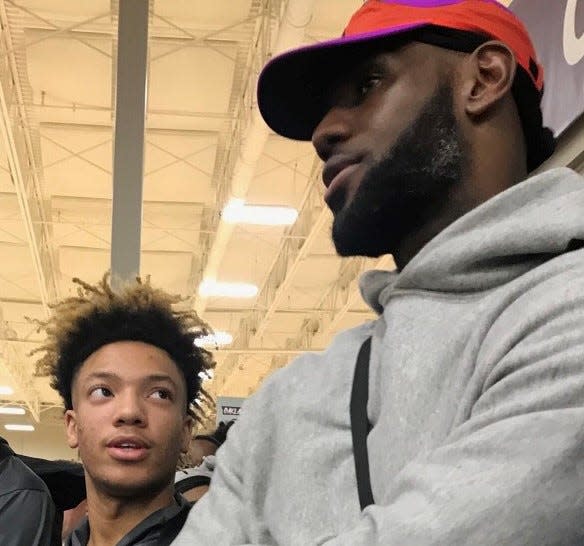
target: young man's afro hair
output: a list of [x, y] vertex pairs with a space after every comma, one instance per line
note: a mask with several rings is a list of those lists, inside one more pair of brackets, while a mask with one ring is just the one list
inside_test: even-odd
[[37, 321], [37, 325], [48, 334], [46, 343], [32, 352], [45, 354], [36, 363], [36, 375], [51, 377], [51, 386], [58, 391], [62, 398], [66, 409], [72, 409], [71, 386], [76, 373], [83, 362], [93, 353], [104, 345], [118, 341], [139, 341], [153, 345], [167, 352], [184, 376], [187, 395], [187, 411], [200, 422], [203, 414], [203, 405], [210, 406], [213, 401], [201, 386], [201, 380], [215, 365], [210, 352], [195, 345], [196, 339], [210, 332], [210, 328], [191, 309], [179, 310], [175, 308], [182, 299], [152, 287], [149, 278], [144, 282], [140, 278], [117, 291], [112, 290], [107, 273], [95, 287], [76, 278], [72, 281], [78, 285], [78, 296], [67, 298], [55, 304], [50, 318], [45, 322]]

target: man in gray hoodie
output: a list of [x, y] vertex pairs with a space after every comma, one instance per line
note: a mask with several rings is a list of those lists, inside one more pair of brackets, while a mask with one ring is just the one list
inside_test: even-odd
[[394, 255], [398, 272], [371, 271], [362, 278], [362, 296], [378, 314], [378, 319], [338, 335], [323, 354], [305, 354], [268, 379], [247, 402], [225, 445], [219, 451], [211, 490], [192, 511], [175, 545], [255, 544], [348, 546], [584, 545], [584, 179], [567, 168], [529, 176], [553, 151], [553, 137], [542, 125], [540, 105], [544, 74], [525, 28], [511, 12], [492, 0], [368, 0], [358, 9], [340, 39], [287, 53], [269, 62], [259, 81], [259, 106], [269, 127], [286, 137], [311, 140], [324, 163], [325, 200], [334, 214], [333, 239], [340, 255]]

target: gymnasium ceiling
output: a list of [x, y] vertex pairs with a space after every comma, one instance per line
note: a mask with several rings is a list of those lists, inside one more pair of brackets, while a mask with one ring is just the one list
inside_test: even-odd
[[[214, 378], [207, 386], [215, 394], [247, 397], [270, 372], [284, 365], [300, 351], [323, 349], [337, 331], [365, 321], [371, 314], [359, 297], [356, 280], [363, 269], [392, 267], [392, 260], [338, 259], [330, 242], [331, 215], [323, 204], [320, 164], [309, 144], [289, 141], [270, 133], [257, 114], [255, 86], [260, 67], [277, 50], [339, 35], [348, 17], [362, 2], [353, 0], [150, 0], [147, 100], [140, 273], [151, 276], [153, 284], [184, 297], [215, 329], [231, 333], [233, 342], [215, 352], [218, 364]], [[112, 173], [115, 112], [118, 1], [112, 0], [0, 0], [0, 326], [0, 384], [14, 387], [14, 395], [0, 395], [0, 404], [20, 404], [28, 410], [23, 422], [36, 422], [55, 415], [60, 402], [45, 378], [34, 377], [33, 359], [27, 354], [42, 341], [27, 318], [46, 318], [51, 302], [73, 293], [72, 276], [94, 283], [109, 269], [112, 231]], [[289, 228], [226, 224], [219, 213], [231, 197], [243, 198], [249, 204], [291, 206], [298, 211], [298, 220]], [[251, 299], [202, 298], [197, 291], [202, 279], [253, 283], [259, 294]]]
[[[150, 1], [148, 77], [140, 275], [150, 275], [153, 284], [186, 298], [215, 329], [232, 333], [233, 342], [216, 352], [218, 366], [209, 388], [217, 395], [248, 396], [261, 380], [302, 350], [324, 348], [335, 331], [361, 322], [370, 315], [358, 296], [355, 280], [360, 272], [378, 261], [339, 260], [329, 240], [331, 217], [321, 199], [320, 166], [309, 144], [287, 141], [270, 133], [257, 116], [255, 85], [259, 69], [281, 43], [289, 47], [337, 35], [348, 15], [360, 4], [359, 0], [236, 0], [213, 2], [199, 0]], [[112, 231], [112, 175], [116, 80], [118, 2], [106, 0], [0, 0], [0, 72], [2, 128], [0, 153], [0, 307], [2, 324], [0, 384], [14, 387], [14, 395], [0, 395], [2, 402], [26, 406], [28, 421], [42, 420], [60, 402], [45, 378], [33, 378], [33, 359], [27, 354], [42, 340], [26, 317], [43, 319], [51, 302], [73, 293], [72, 276], [94, 283], [109, 269]], [[233, 195], [252, 205], [288, 205], [299, 211], [298, 220], [290, 227], [226, 225], [218, 214]], [[210, 276], [220, 281], [241, 281], [258, 286], [258, 296], [249, 299], [203, 298], [197, 293], [200, 282]], [[391, 259], [383, 258], [379, 264], [391, 267]]]

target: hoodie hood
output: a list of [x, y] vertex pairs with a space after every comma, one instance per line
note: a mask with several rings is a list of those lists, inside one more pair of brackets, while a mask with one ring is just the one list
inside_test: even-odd
[[364, 300], [379, 314], [382, 310], [383, 292], [393, 289], [415, 289], [446, 293], [469, 294], [490, 290], [507, 283], [552, 258], [570, 250], [574, 240], [584, 240], [584, 183], [582, 177], [567, 167], [548, 171], [528, 179], [497, 195], [458, 219], [426, 244], [400, 273], [373, 271], [367, 272], [361, 277], [360, 286]]

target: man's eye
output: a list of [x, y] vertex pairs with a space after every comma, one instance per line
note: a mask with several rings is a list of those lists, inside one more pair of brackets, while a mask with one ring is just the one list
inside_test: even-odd
[[111, 397], [113, 394], [111, 390], [109, 388], [101, 386], [97, 386], [99, 387], [95, 387], [90, 390], [90, 397], [94, 399], [102, 399]]
[[371, 75], [363, 79], [359, 85], [358, 90], [361, 96], [365, 95], [380, 82], [380, 77]]
[[165, 389], [156, 389], [156, 390], [152, 392], [150, 396], [154, 398], [168, 400], [172, 400], [172, 394], [169, 390]]

